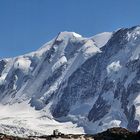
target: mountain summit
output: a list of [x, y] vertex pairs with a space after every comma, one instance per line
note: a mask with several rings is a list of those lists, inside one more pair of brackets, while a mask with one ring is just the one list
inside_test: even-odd
[[49, 134], [52, 130], [57, 128], [66, 133], [97, 133], [112, 127], [125, 127], [132, 131], [136, 131], [140, 129], [139, 123], [140, 121], [140, 93], [140, 76], [139, 78], [140, 70], [140, 26], [135, 27], [120, 29], [111, 33], [109, 32], [102, 33], [89, 38], [85, 38], [78, 34], [73, 32], [61, 32], [52, 40], [44, 45], [36, 51], [31, 53], [13, 58], [9, 58], [0, 60], [0, 100], [2, 112], [0, 126], [1, 131], [4, 133], [8, 133], [21, 135], [42, 134]]

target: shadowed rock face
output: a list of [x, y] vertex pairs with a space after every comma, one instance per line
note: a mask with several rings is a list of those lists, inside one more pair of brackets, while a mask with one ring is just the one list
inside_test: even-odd
[[100, 119], [106, 115], [108, 113], [111, 106], [107, 104], [107, 102], [102, 99], [104, 98], [101, 97], [99, 98], [98, 99], [91, 110], [90, 111], [88, 115], [88, 117], [89, 121], [93, 121], [94, 122]]
[[4, 70], [6, 63], [4, 60], [1, 60], [0, 63], [0, 77], [1, 75], [3, 70]]
[[137, 120], [135, 120], [135, 118], [136, 110], [134, 105], [132, 105], [129, 111], [128, 122], [128, 126], [127, 126], [129, 130], [133, 131], [137, 131], [137, 129], [139, 125], [139, 121]]
[[[4, 60], [1, 60], [0, 63], [0, 78], [1, 76], [1, 75], [5, 67], [6, 63]], [[6, 85], [2, 84], [0, 86], [0, 94], [5, 90], [5, 86]]]

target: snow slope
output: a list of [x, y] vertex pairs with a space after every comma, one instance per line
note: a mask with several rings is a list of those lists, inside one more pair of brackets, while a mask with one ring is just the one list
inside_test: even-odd
[[112, 36], [113, 33], [111, 32], [105, 32], [98, 34], [92, 37], [92, 38], [96, 43], [96, 45], [100, 48], [104, 46], [109, 40]]
[[[77, 128], [77, 125], [70, 122], [67, 122], [63, 123], [55, 121], [49, 112], [46, 112], [46, 110], [39, 111], [35, 111], [33, 107], [32, 109], [27, 102], [23, 102], [25, 103], [18, 104], [18, 103], [11, 105], [3, 106], [2, 104], [0, 107], [1, 112], [0, 119], [0, 132], [12, 135], [17, 135], [26, 137], [29, 136], [42, 135], [46, 134], [47, 135], [52, 134], [53, 130], [55, 130], [57, 127], [61, 132], [66, 133], [75, 133], [73, 134], [82, 133], [80, 132], [84, 133], [84, 132], [83, 128]], [[68, 130], [70, 131], [67, 131]]]

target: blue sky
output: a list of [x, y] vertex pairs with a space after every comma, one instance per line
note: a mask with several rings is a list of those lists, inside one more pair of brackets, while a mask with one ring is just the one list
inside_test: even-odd
[[117, 29], [121, 27], [129, 27], [137, 25], [140, 25], [140, 0], [0, 0], [0, 58], [7, 57], [11, 57], [22, 54], [30, 52], [37, 49], [42, 46], [42, 45], [56, 36], [58, 32], [63, 31], [74, 31], [86, 37], [89, 37], [95, 34], [106, 31], [112, 31]]

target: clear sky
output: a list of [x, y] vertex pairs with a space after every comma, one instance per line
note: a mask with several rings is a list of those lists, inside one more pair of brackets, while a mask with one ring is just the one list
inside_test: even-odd
[[63, 31], [74, 31], [82, 35], [82, 36], [89, 37], [101, 32], [108, 31], [112, 31], [122, 27], [128, 27], [138, 25], [140, 25], [140, 0], [0, 0], [0, 58], [6, 57], [10, 57], [30, 52], [37, 49], [50, 40], [56, 36], [58, 32]]

